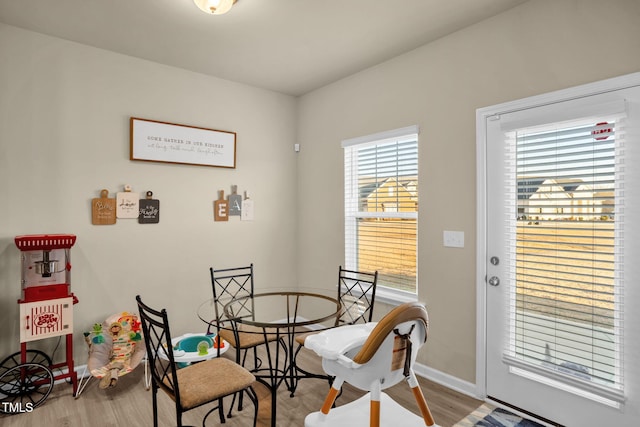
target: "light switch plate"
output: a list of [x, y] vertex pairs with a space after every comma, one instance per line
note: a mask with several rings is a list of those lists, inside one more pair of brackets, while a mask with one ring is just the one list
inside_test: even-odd
[[445, 230], [443, 233], [443, 244], [445, 247], [449, 247], [464, 248], [464, 232], [460, 231], [449, 231]]

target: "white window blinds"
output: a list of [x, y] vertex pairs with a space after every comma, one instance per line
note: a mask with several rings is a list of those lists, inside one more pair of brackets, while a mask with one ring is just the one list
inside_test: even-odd
[[513, 213], [508, 234], [511, 262], [510, 281], [510, 331], [504, 358], [507, 363], [614, 401], [622, 402], [622, 322], [621, 237], [624, 224], [622, 191], [624, 178], [620, 160], [624, 155], [623, 147], [624, 121], [620, 115], [601, 116], [506, 132], [511, 162], [507, 176], [512, 195], [506, 208]]
[[417, 243], [418, 193], [418, 150], [417, 127], [413, 126], [384, 133], [343, 141], [345, 165], [345, 245], [346, 267], [355, 270], [379, 273], [378, 285], [416, 294], [417, 265], [416, 261]]

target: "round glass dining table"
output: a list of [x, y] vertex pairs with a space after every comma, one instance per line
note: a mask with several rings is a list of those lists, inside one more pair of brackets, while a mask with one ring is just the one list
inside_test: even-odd
[[[257, 367], [252, 371], [258, 380], [271, 390], [271, 425], [276, 426], [276, 400], [278, 387], [284, 382], [293, 395], [297, 382], [296, 367], [294, 363], [296, 334], [311, 331], [315, 331], [334, 327], [342, 307], [337, 297], [337, 291], [313, 289], [299, 289], [297, 290], [269, 290], [257, 291], [252, 295], [244, 295], [222, 300], [210, 299], [202, 303], [198, 309], [199, 318], [210, 325], [211, 330], [228, 329], [236, 332], [261, 334], [266, 344], [266, 366]], [[267, 345], [269, 341], [276, 343], [275, 347]]]

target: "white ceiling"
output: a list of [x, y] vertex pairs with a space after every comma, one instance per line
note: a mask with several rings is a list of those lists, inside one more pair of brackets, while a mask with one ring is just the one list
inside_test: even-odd
[[527, 0], [239, 0], [227, 15], [214, 16], [203, 13], [189, 0], [0, 0], [0, 22], [89, 45], [291, 95], [300, 95], [377, 64], [518, 5]]

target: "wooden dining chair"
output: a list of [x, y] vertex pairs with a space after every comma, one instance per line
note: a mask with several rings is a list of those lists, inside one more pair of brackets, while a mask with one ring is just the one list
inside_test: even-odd
[[[214, 310], [216, 318], [211, 321], [207, 334], [215, 333], [236, 349], [236, 362], [245, 367], [248, 351], [253, 350], [254, 365], [253, 370], [259, 369], [262, 362], [257, 353], [257, 348], [262, 345], [266, 345], [270, 342], [278, 340], [276, 334], [265, 334], [261, 328], [254, 328], [237, 322], [223, 321], [224, 317], [223, 308], [230, 301], [245, 297], [252, 297], [254, 293], [254, 284], [253, 263], [248, 266], [223, 269], [210, 268], [214, 305]], [[253, 311], [251, 298], [246, 299], [248, 305], [238, 316], [251, 316]]]
[[177, 426], [182, 426], [182, 413], [209, 403], [217, 404], [204, 415], [202, 425], [204, 426], [207, 418], [213, 411], [218, 410], [221, 424], [225, 422], [223, 398], [230, 395], [246, 392], [254, 404], [254, 427], [256, 426], [258, 409], [258, 400], [252, 386], [256, 380], [252, 373], [229, 359], [218, 357], [179, 368], [175, 360], [167, 312], [165, 309], [159, 310], [151, 308], [142, 302], [140, 295], [136, 297], [151, 376], [154, 427], [158, 427], [158, 412], [157, 391], [162, 389], [175, 403]]
[[[341, 313], [336, 319], [335, 326], [348, 325], [371, 322], [373, 317], [373, 313], [378, 277], [378, 270], [372, 273], [368, 272], [345, 269], [340, 265], [338, 277], [338, 299], [341, 304]], [[310, 378], [328, 379], [331, 383], [332, 378], [324, 374], [317, 374], [309, 372], [299, 367], [296, 362], [298, 354], [304, 346], [304, 343], [307, 337], [317, 333], [312, 331], [297, 335], [295, 339], [298, 345], [294, 354], [293, 364], [296, 375], [290, 386], [291, 397], [293, 396], [299, 379]]]

